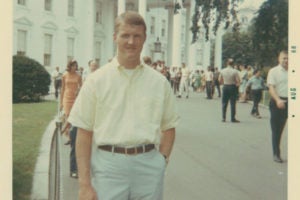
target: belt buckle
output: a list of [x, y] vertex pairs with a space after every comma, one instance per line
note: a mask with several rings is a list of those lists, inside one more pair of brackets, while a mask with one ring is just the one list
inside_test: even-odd
[[[138, 153], [137, 148], [138, 147], [131, 147], [135, 150], [134, 151], [133, 155], [136, 155]], [[125, 147], [124, 150], [125, 148], [125, 155], [130, 155], [128, 152], [128, 148]]]
[[134, 147], [134, 155], [136, 155], [138, 153], [137, 150], [138, 147]]

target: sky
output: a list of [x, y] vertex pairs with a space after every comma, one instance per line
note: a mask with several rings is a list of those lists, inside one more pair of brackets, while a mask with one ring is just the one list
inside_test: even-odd
[[240, 4], [240, 7], [249, 7], [253, 6], [254, 8], [259, 9], [263, 2], [268, 1], [266, 0], [244, 0], [244, 2]]

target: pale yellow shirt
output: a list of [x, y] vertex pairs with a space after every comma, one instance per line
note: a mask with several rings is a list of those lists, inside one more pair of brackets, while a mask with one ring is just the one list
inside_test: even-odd
[[82, 88], [74, 104], [68, 120], [73, 125], [93, 132], [94, 141], [96, 145], [115, 145], [130, 146], [151, 143], [160, 144], [161, 131], [176, 127], [179, 119], [175, 102], [175, 98], [169, 83], [166, 78], [156, 71], [146, 65], [137, 66], [132, 75], [128, 76], [123, 67], [120, 66], [116, 58], [89, 76]]

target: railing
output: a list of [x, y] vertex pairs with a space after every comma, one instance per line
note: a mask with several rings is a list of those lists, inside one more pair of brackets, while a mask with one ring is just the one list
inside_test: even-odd
[[60, 108], [60, 102], [58, 102], [58, 107], [56, 121], [56, 126], [51, 143], [50, 157], [49, 162], [49, 186], [48, 199], [51, 200], [58, 200], [62, 199], [62, 163], [61, 150], [62, 152], [61, 146], [62, 148], [61, 142], [62, 144], [61, 138], [61, 134], [62, 122], [61, 120], [59, 106]]

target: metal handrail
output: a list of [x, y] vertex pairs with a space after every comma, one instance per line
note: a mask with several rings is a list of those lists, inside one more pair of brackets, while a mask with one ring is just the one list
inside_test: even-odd
[[48, 199], [51, 200], [59, 200], [63, 197], [62, 193], [63, 192], [62, 185], [63, 187], [62, 180], [62, 159], [61, 152], [62, 154], [61, 141], [61, 135], [62, 121], [60, 111], [60, 101], [58, 101], [57, 111], [56, 122], [56, 126], [51, 143], [51, 147], [49, 165], [49, 186]]

